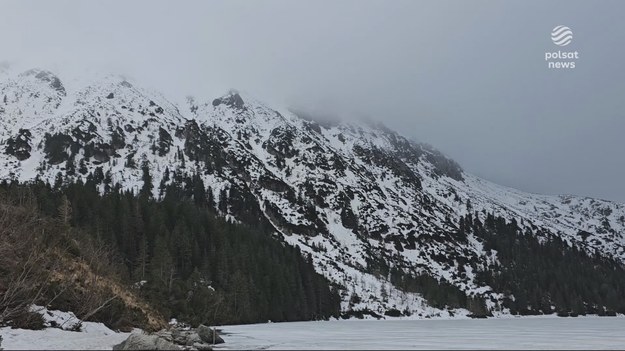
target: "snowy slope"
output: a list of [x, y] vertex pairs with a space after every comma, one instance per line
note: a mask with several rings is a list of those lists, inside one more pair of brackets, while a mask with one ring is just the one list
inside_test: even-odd
[[[0, 178], [28, 181], [38, 178], [54, 182], [59, 173], [66, 180], [96, 178], [102, 191], [115, 184], [137, 192], [141, 189], [143, 168], [148, 169], [153, 177], [153, 196], [162, 197], [162, 187], [172, 182], [175, 176], [200, 176], [215, 200], [222, 199], [225, 205], [218, 208], [223, 215], [241, 221], [261, 215], [271, 222], [283, 240], [311, 255], [318, 271], [344, 288], [343, 310], [369, 310], [381, 314], [390, 309], [410, 312], [414, 316], [446, 316], [450, 313], [430, 307], [419, 294], [401, 292], [376, 271], [380, 263], [413, 274], [426, 274], [455, 285], [468, 294], [491, 298], [489, 307], [495, 310], [502, 295], [476, 281], [474, 272], [497, 259], [482, 249], [482, 243], [471, 235], [464, 241], [455, 237], [459, 219], [467, 210], [491, 212], [529, 227], [544, 228], [592, 252], [596, 250], [625, 262], [625, 205], [574, 196], [545, 196], [525, 193], [491, 183], [466, 173], [453, 161], [428, 146], [411, 141], [379, 125], [317, 122], [309, 116], [272, 108], [250, 96], [233, 91], [212, 101], [189, 100], [186, 106], [177, 106], [158, 94], [115, 75], [99, 75], [78, 79], [63, 79], [43, 69], [25, 72], [5, 72], [0, 77]], [[355, 293], [361, 298], [359, 302], [349, 301]], [[456, 311], [454, 315], [466, 315], [467, 311]]]

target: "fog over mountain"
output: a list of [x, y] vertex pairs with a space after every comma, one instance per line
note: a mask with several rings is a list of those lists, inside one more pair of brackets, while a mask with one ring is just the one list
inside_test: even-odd
[[[233, 87], [273, 103], [295, 107], [321, 115], [360, 116], [377, 119], [406, 136], [432, 144], [460, 163], [467, 171], [496, 182], [527, 191], [552, 194], [569, 193], [625, 202], [623, 149], [625, 72], [620, 65], [625, 61], [625, 26], [620, 17], [625, 9], [623, 2], [603, 1], [598, 3], [565, 1], [520, 3], [488, 1], [336, 1], [208, 1], [147, 1], [94, 3], [77, 1], [3, 1], [0, 10], [0, 60], [25, 68], [42, 67], [56, 71], [104, 70], [127, 75], [181, 102], [189, 94], [206, 100], [221, 96]], [[547, 68], [544, 52], [579, 51], [575, 69], [556, 70]], [[570, 46], [560, 47], [551, 42], [550, 32], [558, 25], [570, 26], [574, 36]]]
[[[447, 348], [485, 340], [493, 348], [505, 339], [510, 348], [559, 348], [596, 331], [598, 318], [625, 317], [625, 165], [623, 161], [625, 29], [622, 3], [453, 1], [182, 1], [6, 1], [0, 3], [0, 342], [0, 349], [169, 349], [198, 350], [246, 348], [271, 349], [296, 344], [303, 348], [353, 348], [353, 341], [379, 348]], [[385, 320], [400, 327], [352, 328], [342, 328], [343, 320]], [[575, 345], [590, 349], [618, 344], [607, 332]], [[524, 316], [547, 316], [551, 322], [527, 330]], [[421, 333], [440, 328], [447, 337], [421, 338]], [[467, 333], [457, 333], [467, 319], [477, 319]], [[480, 323], [484, 319], [498, 320], [502, 328]], [[567, 322], [583, 315], [583, 328]], [[320, 322], [289, 327], [287, 322]]]

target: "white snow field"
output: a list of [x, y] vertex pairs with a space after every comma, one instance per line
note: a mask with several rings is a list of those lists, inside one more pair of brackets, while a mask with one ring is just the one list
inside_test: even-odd
[[[0, 328], [0, 335], [3, 339], [0, 349], [9, 350], [93, 350], [112, 349], [113, 345], [118, 344], [126, 339], [131, 333], [121, 333], [113, 331], [101, 323], [80, 321], [72, 312], [63, 312], [55, 310], [49, 310], [40, 306], [32, 305], [31, 310], [42, 315], [48, 328], [41, 330], [12, 329], [8, 327]], [[72, 331], [77, 325], [81, 325], [80, 332]]]
[[220, 350], [251, 349], [428, 349], [625, 349], [625, 317], [598, 317], [568, 318], [546, 317], [527, 317], [525, 318], [504, 318], [477, 320], [389, 320], [383, 321], [361, 320], [321, 322], [300, 322], [229, 326], [223, 327], [223, 338], [227, 342], [214, 348]]
[[102, 350], [106, 349], [111, 350], [114, 345], [118, 344], [127, 339], [130, 333], [120, 333], [114, 332], [99, 323], [90, 323], [88, 322], [83, 325], [83, 331], [79, 332], [68, 331], [56, 328], [49, 328], [37, 331], [31, 330], [4, 328], [0, 328], [0, 334], [3, 339], [1, 347], [5, 350]]

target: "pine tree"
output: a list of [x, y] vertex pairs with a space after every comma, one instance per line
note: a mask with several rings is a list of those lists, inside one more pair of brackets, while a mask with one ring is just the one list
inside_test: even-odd
[[60, 205], [58, 211], [58, 215], [59, 219], [64, 226], [69, 227], [72, 216], [72, 206], [66, 195], [62, 195]]
[[174, 279], [176, 273], [175, 264], [165, 238], [161, 236], [157, 236], [155, 240], [154, 249], [154, 255], [153, 255], [151, 268], [154, 276], [167, 288], [167, 291], [171, 291]]
[[224, 188], [220, 190], [219, 197], [219, 201], [218, 208], [223, 214], [227, 214], [228, 212], [228, 201], [227, 190]]
[[78, 170], [80, 174], [85, 175], [88, 173], [88, 169], [86, 165], [85, 160], [84, 158], [81, 158], [79, 164], [79, 168]]
[[54, 187], [54, 189], [59, 190], [63, 187], [64, 182], [64, 178], [61, 172], [58, 172], [55, 178]]
[[72, 154], [67, 160], [65, 165], [66, 173], [67, 176], [73, 176], [76, 174], [75, 161], [75, 156]]
[[194, 174], [193, 179], [193, 199], [196, 205], [201, 207], [205, 206], [207, 201], [206, 196], [206, 191], [202, 179], [198, 174]]
[[142, 177], [143, 185], [141, 190], [140, 193], [141, 196], [149, 199], [152, 195], [153, 184], [152, 183], [152, 177], [150, 173], [149, 163], [145, 160], [142, 165]]
[[110, 169], [108, 169], [104, 176], [104, 178], [103, 182], [105, 185], [104, 189], [106, 193], [110, 192], [111, 191], [112, 179], [112, 174]]

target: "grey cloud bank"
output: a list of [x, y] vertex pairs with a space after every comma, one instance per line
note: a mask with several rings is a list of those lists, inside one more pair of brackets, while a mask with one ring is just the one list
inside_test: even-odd
[[[210, 100], [231, 88], [242, 89], [270, 102], [300, 107], [321, 113], [376, 118], [403, 134], [431, 144], [457, 160], [468, 171], [502, 184], [537, 193], [571, 193], [625, 202], [625, 137], [625, 71], [622, 66], [625, 61], [625, 3], [617, 1], [553, 1], [549, 2], [449, 1], [104, 1], [3, 1], [0, 5], [0, 60], [18, 61], [25, 65], [63, 68], [94, 67], [126, 74], [166, 94], [180, 99], [189, 94]], [[557, 51], [580, 52], [574, 69], [549, 69], [544, 54]], [[564, 48], [553, 44], [550, 31], [558, 25], [567, 25], [573, 32], [572, 42]]]

